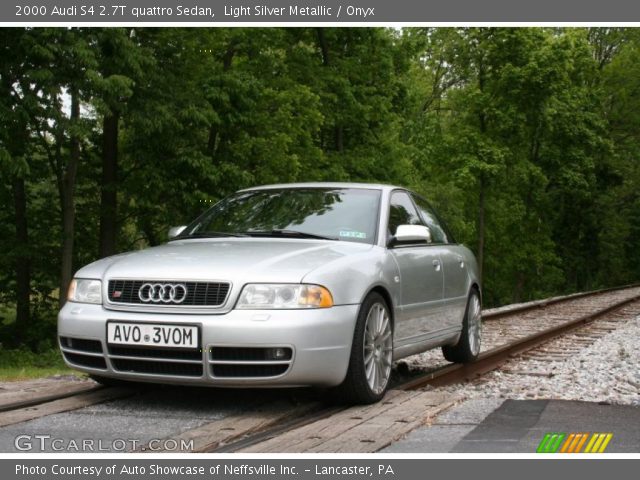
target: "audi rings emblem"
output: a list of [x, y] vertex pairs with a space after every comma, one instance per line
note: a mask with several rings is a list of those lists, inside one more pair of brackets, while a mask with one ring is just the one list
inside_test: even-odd
[[145, 303], [174, 303], [178, 304], [183, 302], [186, 298], [187, 294], [187, 287], [183, 284], [177, 284], [145, 283], [140, 288], [138, 292], [138, 296], [141, 301]]

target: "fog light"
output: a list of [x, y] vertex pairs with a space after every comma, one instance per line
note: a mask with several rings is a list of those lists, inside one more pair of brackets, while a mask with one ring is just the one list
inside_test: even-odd
[[270, 350], [270, 357], [275, 360], [282, 360], [287, 358], [288, 356], [287, 351], [283, 348], [274, 348]]

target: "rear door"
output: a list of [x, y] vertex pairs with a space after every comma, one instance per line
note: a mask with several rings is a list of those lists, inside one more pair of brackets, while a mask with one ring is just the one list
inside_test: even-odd
[[[401, 304], [397, 310], [394, 337], [396, 346], [408, 344], [420, 341], [421, 337], [427, 337], [440, 328], [439, 311], [442, 305], [444, 281], [442, 263], [440, 256], [440, 248], [431, 244], [418, 243], [394, 246], [390, 251], [398, 266], [400, 274], [401, 296]], [[387, 233], [388, 237], [394, 235], [398, 225], [425, 225], [407, 191], [398, 190], [391, 193], [388, 228]]]
[[443, 307], [442, 320], [448, 326], [461, 326], [466, 307], [469, 279], [465, 262], [459, 246], [453, 240], [433, 209], [426, 200], [417, 195], [412, 194], [413, 199], [419, 211], [422, 221], [430, 228], [433, 243], [439, 247], [444, 277]]

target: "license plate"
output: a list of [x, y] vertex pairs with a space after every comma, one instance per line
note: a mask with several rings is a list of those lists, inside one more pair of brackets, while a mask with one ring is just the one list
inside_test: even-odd
[[131, 323], [109, 322], [107, 325], [107, 343], [112, 344], [150, 346], [192, 348], [198, 348], [198, 326], [192, 326], [138, 323]]

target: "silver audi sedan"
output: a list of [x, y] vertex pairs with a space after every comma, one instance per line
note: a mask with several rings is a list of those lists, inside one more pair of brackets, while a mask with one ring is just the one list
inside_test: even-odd
[[457, 242], [425, 199], [403, 188], [384, 185], [345, 183], [303, 183], [263, 186], [240, 191], [212, 206], [187, 226], [171, 228], [167, 244], [101, 259], [79, 270], [69, 288], [68, 299], [58, 316], [59, 344], [66, 363], [103, 383], [120, 380], [219, 386], [309, 386], [330, 387], [347, 402], [370, 403], [382, 399], [390, 381], [392, 361], [440, 346], [446, 359], [455, 362], [470, 362], [479, 354], [481, 334], [481, 287], [476, 260], [470, 250]]

